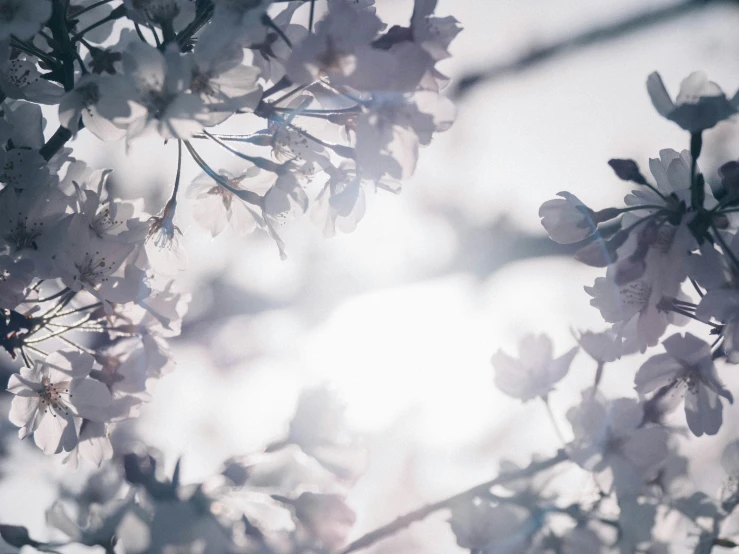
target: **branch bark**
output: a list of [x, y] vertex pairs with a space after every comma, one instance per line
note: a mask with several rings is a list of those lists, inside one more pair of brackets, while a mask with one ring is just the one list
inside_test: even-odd
[[463, 77], [451, 95], [455, 98], [461, 98], [475, 86], [486, 81], [493, 81], [509, 75], [518, 73], [548, 61], [560, 55], [573, 52], [595, 44], [609, 42], [672, 20], [700, 9], [711, 3], [718, 3], [714, 0], [684, 0], [675, 4], [646, 11], [627, 17], [621, 20], [591, 29], [545, 46], [537, 47], [525, 54], [511, 61], [493, 66], [486, 70]]

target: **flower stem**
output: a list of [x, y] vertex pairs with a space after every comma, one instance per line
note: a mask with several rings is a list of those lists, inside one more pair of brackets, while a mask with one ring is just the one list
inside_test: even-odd
[[566, 441], [557, 423], [549, 402], [547, 394], [541, 397], [541, 398], [546, 408], [547, 414], [558, 438], [562, 444], [566, 444]]

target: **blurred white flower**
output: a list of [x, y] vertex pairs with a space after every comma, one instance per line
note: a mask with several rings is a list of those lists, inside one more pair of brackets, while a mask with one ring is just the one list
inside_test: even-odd
[[721, 457], [721, 465], [728, 476], [739, 480], [739, 439], [728, 443], [725, 447]]
[[695, 436], [716, 434], [721, 427], [723, 407], [720, 398], [722, 396], [733, 404], [733, 397], [720, 380], [713, 361], [709, 344], [687, 332], [684, 336], [676, 334], [669, 337], [662, 342], [667, 353], [654, 355], [640, 367], [635, 378], [635, 387], [638, 393], [645, 394], [666, 387], [670, 387], [670, 393], [685, 398], [685, 411], [688, 427]]
[[553, 389], [554, 384], [561, 380], [567, 373], [571, 363], [578, 351], [577, 346], [556, 359], [552, 357], [552, 345], [550, 339], [545, 335], [527, 335], [520, 340], [519, 347], [519, 359], [513, 358], [501, 350], [492, 356], [492, 363], [495, 369], [495, 378], [496, 386], [507, 395], [525, 401], [538, 397], [546, 397]]
[[596, 361], [605, 363], [612, 362], [618, 359], [623, 355], [633, 353], [636, 348], [631, 348], [623, 343], [623, 337], [618, 334], [611, 329], [601, 332], [596, 332], [588, 331], [582, 332], [579, 336], [575, 335], [580, 347], [592, 358]]
[[[250, 233], [258, 226], [263, 228], [264, 224], [258, 204], [250, 205], [220, 184], [207, 174], [202, 174], [191, 183], [187, 191], [187, 197], [192, 199], [194, 218], [202, 227], [209, 231], [212, 237], [218, 236], [229, 224], [236, 233], [243, 235]], [[256, 203], [259, 199], [258, 192], [263, 190], [265, 173], [253, 166], [238, 175], [222, 170], [220, 174], [230, 187], [237, 190], [252, 191]]]
[[12, 34], [22, 39], [29, 39], [40, 29], [41, 25], [47, 21], [51, 15], [52, 9], [51, 0], [0, 0], [0, 13], [4, 15], [0, 20], [0, 40], [8, 39]]
[[638, 493], [649, 479], [656, 475], [656, 471], [665, 459], [668, 451], [667, 444], [668, 434], [665, 429], [657, 427], [642, 427], [643, 410], [636, 400], [625, 398], [607, 400], [591, 388], [583, 392], [582, 402], [568, 411], [567, 416], [573, 426], [574, 439], [568, 447], [570, 458], [581, 467], [596, 474], [603, 488], [609, 491], [613, 488], [618, 495], [632, 495]]
[[461, 501], [452, 506], [450, 523], [458, 545], [462, 548], [487, 554], [510, 554], [527, 551], [527, 546], [535, 529], [527, 511], [520, 507], [512, 505], [497, 505], [487, 500], [475, 498]]
[[713, 318], [722, 323], [721, 334], [723, 338], [722, 346], [728, 360], [733, 363], [739, 362], [739, 291], [732, 288], [717, 288], [712, 290], [708, 290], [701, 299], [695, 312], [697, 317], [705, 321], [709, 321]]

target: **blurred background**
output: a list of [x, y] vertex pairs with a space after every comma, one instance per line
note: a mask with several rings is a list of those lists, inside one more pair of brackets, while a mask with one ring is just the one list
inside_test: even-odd
[[[409, 509], [494, 477], [501, 458], [527, 464], [533, 454], [551, 455], [560, 445], [541, 403], [520, 404], [495, 389], [490, 356], [500, 348], [514, 354], [523, 334], [547, 332], [553, 339], [556, 356], [574, 346], [573, 330], [606, 328], [583, 289], [603, 272], [579, 265], [545, 237], [537, 216], [539, 204], [568, 189], [594, 209], [620, 204], [628, 188], [606, 164], [613, 157], [635, 159], [646, 173], [648, 160], [663, 148], [686, 149], [687, 135], [655, 112], [646, 91], [646, 75], [658, 69], [672, 95], [687, 74], [701, 68], [731, 96], [739, 87], [739, 7], [738, 3], [625, 0], [438, 0], [437, 16], [454, 15], [463, 27], [439, 69], [453, 79], [446, 93], [455, 97], [459, 112], [454, 126], [422, 150], [416, 173], [399, 196], [380, 194], [370, 197], [367, 214], [354, 233], [326, 240], [307, 217], [283, 229], [289, 258], [282, 262], [273, 243], [264, 233], [242, 238], [228, 231], [214, 240], [194, 223], [184, 202], [179, 217], [190, 261], [179, 283], [194, 296], [181, 336], [172, 342], [177, 370], [159, 381], [140, 418], [118, 426], [122, 440], [137, 440], [163, 451], [169, 470], [181, 456], [183, 482], [195, 482], [215, 473], [227, 457], [257, 451], [285, 434], [302, 389], [326, 384], [344, 401], [348, 424], [370, 453], [367, 471], [347, 499], [359, 518], [353, 534], [359, 535]], [[176, 146], [154, 140], [134, 142], [126, 156], [124, 143], [106, 144], [83, 132], [73, 144], [75, 155], [96, 167], [114, 167], [113, 182], [119, 196], [146, 195], [148, 212], [156, 213], [165, 202], [176, 168]], [[35, 537], [45, 538], [44, 512], [56, 496], [57, 482], [70, 479], [66, 468], [13, 437], [10, 428], [0, 480], [0, 521], [26, 525]], [[377, 546], [372, 552], [452, 553], [458, 550], [442, 513]], [[565, 415], [592, 381], [596, 364], [582, 353], [549, 400], [566, 437], [572, 436]], [[738, 157], [736, 123], [723, 123], [706, 135], [701, 166], [711, 183], [720, 164]], [[641, 360], [633, 357], [608, 367], [603, 386], [608, 395], [632, 394], [633, 375]], [[701, 441], [697, 461], [708, 467], [737, 432], [735, 408], [730, 408], [719, 436]], [[377, 0], [378, 10], [390, 24], [408, 22], [412, 0]], [[695, 474], [699, 486], [714, 494], [723, 476], [705, 471]], [[213, 167], [220, 167], [224, 151], [204, 149]], [[197, 166], [185, 158], [185, 185], [197, 175]], [[739, 381], [725, 371], [721, 375], [734, 391]], [[547, 47], [564, 42], [569, 46], [549, 56]], [[565, 41], [591, 32], [588, 44]], [[696, 451], [696, 441], [685, 441], [686, 451]], [[50, 113], [47, 132], [57, 128]]]

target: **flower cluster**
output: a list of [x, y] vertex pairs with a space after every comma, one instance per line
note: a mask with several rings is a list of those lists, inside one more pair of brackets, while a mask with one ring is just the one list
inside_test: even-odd
[[[587, 331], [576, 335], [579, 346], [555, 359], [547, 336], [525, 336], [517, 359], [501, 351], [492, 357], [496, 385], [505, 394], [522, 401], [540, 397], [546, 404], [563, 446], [556, 456], [524, 470], [523, 486], [512, 486], [505, 477], [512, 469], [502, 464], [499, 479], [473, 490], [452, 506], [452, 528], [461, 547], [486, 554], [509, 552], [674, 552], [687, 545], [696, 553], [709, 553], [714, 546], [737, 547], [736, 543], [722, 532], [739, 500], [737, 489], [737, 442], [726, 444], [721, 462], [727, 476], [721, 496], [712, 498], [691, 483], [689, 461], [682, 455], [678, 438], [688, 433], [705, 440], [722, 429], [725, 405], [734, 399], [718, 372], [739, 360], [737, 339], [739, 256], [737, 233], [739, 204], [739, 164], [732, 160], [717, 169], [722, 182], [708, 184], [698, 164], [704, 133], [739, 111], [739, 93], [730, 99], [700, 71], [684, 80], [673, 102], [657, 72], [648, 77], [647, 90], [657, 111], [689, 133], [689, 148], [680, 152], [667, 148], [649, 162], [650, 178], [630, 159], [614, 159], [609, 162], [617, 177], [634, 185], [621, 206], [594, 210], [570, 192], [563, 192], [540, 207], [541, 222], [551, 239], [561, 244], [574, 245], [578, 262], [606, 270], [586, 291], [608, 327], [600, 331]], [[549, 404], [551, 391], [566, 375], [579, 348], [597, 364], [593, 385], [582, 391], [581, 401], [566, 412], [572, 434], [561, 432]], [[565, 503], [562, 489], [552, 479], [536, 484], [541, 470], [563, 463], [588, 475], [597, 493], [592, 499]], [[600, 385], [606, 365], [631, 356], [642, 356], [633, 373], [634, 397], [608, 397]], [[691, 332], [676, 332], [673, 326], [691, 324]], [[499, 484], [508, 489], [505, 493], [488, 486]], [[684, 418], [673, 411], [684, 408]], [[651, 350], [661, 344], [661, 353]]]
[[[285, 439], [271, 445], [265, 451], [225, 461], [220, 472], [197, 485], [182, 483], [180, 466], [188, 461], [179, 460], [171, 476], [165, 476], [161, 470], [162, 457], [157, 451], [140, 448], [126, 453], [115, 463], [108, 464], [91, 475], [80, 490], [65, 490], [46, 512], [47, 524], [65, 537], [65, 542], [104, 549], [109, 552], [268, 553], [335, 552], [344, 547], [356, 520], [355, 512], [347, 505], [346, 496], [366, 467], [364, 449], [344, 426], [343, 407], [328, 388], [304, 390]], [[23, 526], [0, 525], [0, 545], [6, 553], [28, 545], [45, 552], [56, 547], [55, 543], [43, 543], [32, 539]], [[69, 363], [47, 370], [49, 377], [70, 379], [65, 370]], [[92, 380], [78, 370], [71, 378], [77, 389]]]
[[[279, 226], [307, 212], [326, 236], [353, 230], [365, 214], [366, 194], [380, 189], [396, 193], [414, 170], [420, 146], [428, 145], [434, 133], [450, 127], [454, 117], [453, 105], [439, 93], [449, 81], [436, 69], [460, 29], [454, 18], [434, 16], [435, 2], [417, 0], [409, 26], [388, 28], [368, 1], [332, 0], [314, 23], [314, 3], [213, 0], [40, 0], [32, 2], [1, 0], [0, 5], [0, 304], [0, 341], [5, 352], [25, 365], [10, 380], [7, 390], [14, 395], [9, 420], [48, 454], [57, 454], [76, 465], [81, 457], [99, 465], [114, 454], [108, 435], [114, 423], [137, 416], [143, 402], [149, 401], [150, 384], [174, 366], [166, 340], [179, 334], [190, 296], [179, 292], [174, 278], [186, 265], [178, 206], [190, 201], [194, 219], [215, 237], [228, 226], [240, 234], [262, 229], [272, 237], [285, 257]], [[80, 133], [89, 133], [101, 140], [130, 143], [148, 134], [176, 147], [176, 174], [169, 198], [157, 213], [145, 214], [142, 200], [116, 199], [107, 183], [111, 171], [88, 168], [66, 144]], [[207, 141], [222, 148], [242, 166], [234, 173], [211, 167], [198, 150], [198, 141]], [[189, 156], [202, 170], [202, 175], [180, 187], [183, 156]], [[58, 112], [60, 127], [44, 139], [45, 118], [40, 103]], [[225, 134], [216, 127], [234, 122], [255, 131], [244, 135]]]

